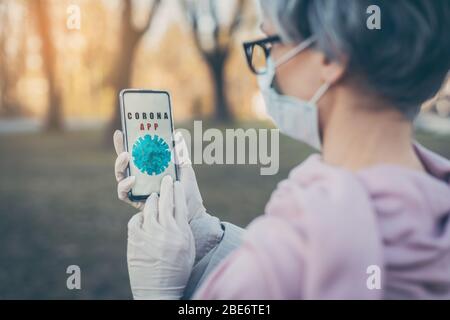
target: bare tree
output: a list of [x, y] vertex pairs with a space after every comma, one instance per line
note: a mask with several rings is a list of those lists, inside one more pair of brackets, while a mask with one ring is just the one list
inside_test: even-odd
[[[122, 89], [129, 87], [131, 83], [134, 59], [136, 50], [140, 41], [143, 36], [150, 28], [155, 15], [160, 5], [161, 0], [154, 0], [151, 7], [149, 14], [143, 26], [139, 27], [135, 26], [133, 22], [133, 0], [125, 0], [123, 3], [122, 19], [121, 20], [119, 50], [116, 61], [113, 66], [114, 69], [111, 76], [110, 81], [114, 89], [114, 92], [118, 92]], [[108, 131], [108, 137], [112, 131], [120, 127], [120, 118], [119, 105], [117, 104], [115, 108], [111, 125]]]
[[8, 66], [6, 50], [6, 46], [9, 22], [8, 19], [7, 4], [3, 3], [3, 1], [0, 1], [0, 21], [3, 21], [0, 25], [0, 93], [1, 97], [0, 102], [0, 114], [8, 114], [10, 107], [8, 101], [8, 87], [10, 83], [8, 78], [9, 74], [7, 66]]
[[[22, 23], [21, 25], [16, 22], [15, 26], [20, 25], [20, 28], [15, 28], [10, 18], [11, 10], [10, 6], [11, 2], [0, 0], [0, 81], [0, 115], [11, 116], [19, 115], [23, 113], [24, 109], [17, 96], [17, 85], [25, 69], [26, 49], [26, 26]], [[13, 53], [7, 51], [8, 42], [12, 36], [13, 35], [19, 39]]]
[[[226, 95], [226, 90], [225, 67], [232, 47], [234, 35], [241, 25], [246, 0], [236, 0], [236, 5], [229, 24], [225, 24], [220, 21], [218, 9], [218, 0], [181, 0], [181, 4], [185, 12], [192, 27], [194, 41], [203, 59], [209, 68], [214, 87], [215, 107], [215, 120], [225, 122], [232, 120], [232, 114], [230, 110]], [[201, 21], [208, 21], [208, 28], [202, 28]]]
[[62, 130], [63, 126], [62, 101], [60, 91], [56, 84], [55, 76], [56, 66], [56, 56], [55, 49], [51, 32], [51, 22], [48, 10], [49, 8], [49, 3], [45, 0], [34, 0], [29, 2], [31, 11], [35, 13], [38, 32], [40, 36], [42, 44], [42, 56], [44, 73], [48, 82], [48, 107], [45, 122], [45, 129], [51, 131], [57, 131]]

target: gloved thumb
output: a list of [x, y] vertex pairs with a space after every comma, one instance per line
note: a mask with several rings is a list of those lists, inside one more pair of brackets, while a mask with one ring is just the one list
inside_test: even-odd
[[150, 196], [146, 201], [143, 213], [143, 222], [142, 227], [144, 231], [150, 233], [152, 223], [156, 223], [156, 219], [158, 212], [158, 194], [154, 193], [150, 195]]
[[175, 144], [175, 159], [176, 165], [177, 165], [181, 168], [185, 167], [186, 166], [191, 166], [192, 162], [191, 162], [189, 154], [189, 150], [185, 141], [182, 134], [180, 132], [176, 132], [174, 136]]
[[183, 186], [178, 180], [174, 184], [174, 192], [175, 212], [175, 216], [174, 216], [177, 226], [182, 230], [184, 230], [184, 228], [189, 227], [188, 224], [188, 210], [186, 202], [186, 199]]

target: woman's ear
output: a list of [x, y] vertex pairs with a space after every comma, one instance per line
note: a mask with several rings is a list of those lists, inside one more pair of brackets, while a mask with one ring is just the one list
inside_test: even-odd
[[347, 64], [345, 59], [340, 59], [340, 61], [328, 59], [323, 53], [319, 53], [321, 54], [321, 70], [320, 72], [322, 80], [327, 83], [332, 84], [336, 83], [341, 80], [344, 76], [346, 70]]

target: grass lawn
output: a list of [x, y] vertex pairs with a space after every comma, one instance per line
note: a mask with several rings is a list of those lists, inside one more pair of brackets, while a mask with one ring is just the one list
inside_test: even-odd
[[[72, 132], [60, 134], [20, 134], [0, 136], [0, 163], [2, 170], [0, 185], [0, 298], [39, 299], [126, 299], [131, 298], [126, 263], [126, 225], [135, 210], [117, 200], [115, 180], [113, 174], [115, 155], [111, 148], [102, 147], [103, 132]], [[275, 176], [260, 176], [258, 166], [195, 166], [200, 187], [208, 210], [223, 219], [245, 227], [254, 217], [263, 213], [264, 206], [277, 183], [288, 175], [290, 170], [310, 154], [311, 150], [287, 138], [282, 138], [280, 146], [280, 173]], [[417, 139], [429, 147], [450, 159], [450, 137], [419, 134]], [[69, 291], [66, 287], [66, 267], [73, 264], [80, 265], [82, 274], [82, 290]]]

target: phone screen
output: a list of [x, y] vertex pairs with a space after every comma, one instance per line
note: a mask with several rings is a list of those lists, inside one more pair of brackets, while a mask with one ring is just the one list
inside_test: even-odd
[[129, 176], [136, 176], [136, 181], [130, 195], [130, 200], [143, 200], [153, 193], [159, 193], [161, 181], [164, 176], [169, 175], [175, 180], [177, 179], [177, 174], [174, 157], [173, 142], [173, 127], [170, 97], [167, 92], [139, 90], [125, 90], [121, 92], [122, 125], [125, 138], [124, 141], [126, 150], [130, 153], [131, 158], [129, 166]]

